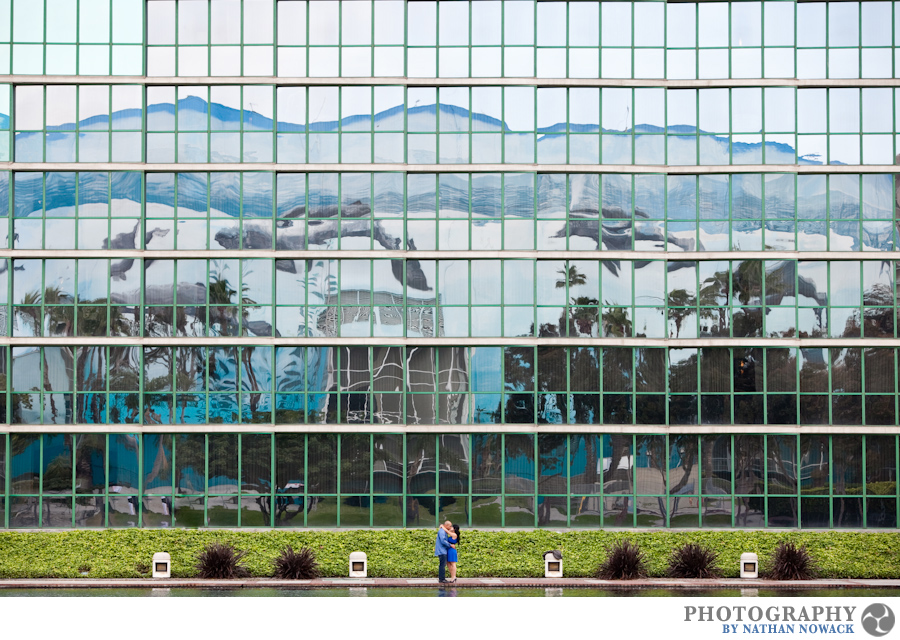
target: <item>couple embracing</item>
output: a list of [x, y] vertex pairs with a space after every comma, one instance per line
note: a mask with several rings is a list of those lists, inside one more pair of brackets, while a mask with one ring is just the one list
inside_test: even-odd
[[[439, 558], [439, 583], [455, 583], [458, 557], [456, 548], [460, 539], [460, 529], [458, 525], [454, 525], [448, 520], [439, 527], [435, 547], [434, 555]], [[448, 563], [450, 568], [450, 580], [446, 579], [446, 570]]]

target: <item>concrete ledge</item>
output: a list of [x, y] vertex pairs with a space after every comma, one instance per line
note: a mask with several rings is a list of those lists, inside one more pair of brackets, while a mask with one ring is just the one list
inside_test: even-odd
[[[660, 578], [616, 581], [587, 578], [507, 578], [486, 577], [482, 578], [460, 578], [456, 584], [443, 586], [479, 588], [551, 588], [636, 589], [659, 588], [682, 589], [758, 589], [763, 588], [784, 590], [836, 588], [900, 588], [900, 579], [827, 579], [803, 581], [780, 581], [759, 579], [755, 580], [734, 578], [685, 580]], [[118, 588], [229, 588], [234, 589], [259, 588], [303, 589], [345, 587], [440, 587], [437, 578], [325, 578], [313, 580], [280, 580], [269, 578], [234, 580], [206, 580], [195, 578], [151, 579], [139, 578], [107, 579], [75, 578], [71, 579], [18, 579], [0, 580], [0, 597], [3, 589]]]

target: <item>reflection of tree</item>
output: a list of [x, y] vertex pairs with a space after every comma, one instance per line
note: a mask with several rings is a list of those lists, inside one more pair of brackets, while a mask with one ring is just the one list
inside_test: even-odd
[[337, 471], [337, 436], [333, 434], [309, 434], [309, 449], [307, 463], [307, 474], [309, 485], [306, 493], [337, 493], [336, 477]]
[[[293, 519], [299, 516], [301, 525], [304, 508], [291, 509], [291, 506], [302, 504], [303, 498], [286, 496], [280, 494], [301, 494], [306, 490], [303, 483], [304, 477], [304, 458], [305, 436], [301, 434], [277, 434], [276, 439], [276, 474], [275, 519], [276, 526], [283, 526]], [[261, 496], [257, 501], [264, 515], [267, 519], [269, 503]]]
[[584, 296], [579, 296], [571, 300], [573, 307], [570, 308], [569, 313], [571, 323], [569, 327], [569, 335], [574, 336], [578, 335], [585, 336], [590, 336], [594, 333], [594, 329], [597, 324], [598, 316], [597, 305], [599, 304], [597, 299]]
[[735, 517], [735, 525], [739, 524], [743, 513], [743, 526], [747, 526], [750, 509], [762, 512], [761, 503], [762, 498], [750, 498], [747, 494], [760, 494], [764, 493], [763, 464], [762, 455], [763, 449], [762, 436], [750, 435], [737, 435], [734, 440], [734, 469], [735, 493], [744, 497], [736, 498], [735, 503], [736, 510]]
[[105, 382], [107, 368], [105, 347], [94, 346], [96, 347], [78, 347], [76, 363], [76, 375], [79, 391], [88, 391], [92, 393], [79, 395], [79, 415], [78, 422], [88, 422], [96, 424], [104, 422], [103, 418]]
[[575, 265], [571, 265], [566, 269], [562, 269], [557, 271], [564, 279], [556, 281], [555, 288], [562, 288], [571, 289], [572, 287], [579, 286], [586, 284], [586, 278], [585, 274], [579, 273]]
[[[539, 463], [538, 494], [557, 494], [566, 492], [565, 468], [566, 452], [566, 436], [559, 434], [546, 434], [538, 437], [539, 449]], [[549, 524], [552, 514], [552, 498], [544, 497], [538, 506], [538, 526]], [[547, 480], [542, 479], [546, 474]]]
[[[893, 294], [892, 287], [884, 283], [879, 282], [870, 287], [866, 288], [863, 294], [863, 303], [865, 307], [882, 307], [880, 308], [865, 308], [864, 313], [864, 337], [872, 337], [893, 336], [894, 330], [894, 319], [892, 310], [893, 302]], [[854, 314], [849, 321], [844, 335], [859, 336], [858, 329], [853, 334], [854, 327], [850, 326]]]
[[[47, 333], [54, 336], [68, 336], [73, 335], [73, 299], [68, 293], [64, 293], [59, 286], [47, 286], [42, 294], [37, 291], [31, 291], [24, 294], [17, 311], [23, 322], [30, 326], [32, 335], [39, 336], [43, 333], [42, 327], [46, 318]], [[45, 317], [42, 317], [41, 302], [45, 305], [43, 312]]]
[[50, 454], [48, 444], [57, 438], [61, 438], [63, 443], [61, 452], [49, 462], [45, 462], [42, 477], [43, 482], [42, 488], [45, 493], [72, 493], [72, 435], [65, 434], [58, 436], [52, 436], [45, 438], [43, 455], [46, 459]]
[[[568, 328], [568, 336], [583, 335], [590, 336], [597, 321], [597, 310], [598, 300], [587, 296], [576, 296], [569, 299], [568, 321], [564, 315], [559, 321], [559, 335], [566, 335], [564, 328]], [[569, 293], [573, 287], [586, 285], [587, 281], [586, 275], [577, 271], [576, 265], [571, 265], [566, 269], [561, 269], [556, 272], [562, 277], [555, 282], [555, 288], [560, 289], [565, 288]], [[547, 335], [553, 335], [551, 326], [542, 325], [540, 330], [547, 331]]]
[[[47, 347], [43, 348], [43, 360], [42, 367], [43, 387], [45, 394], [45, 402], [49, 402], [50, 420], [44, 415], [44, 422], [58, 423], [59, 409], [57, 405], [57, 398], [58, 394], [54, 393], [53, 383], [50, 378], [51, 364], [47, 359], [50, 349], [55, 349], [63, 363], [65, 372], [66, 386], [65, 391], [71, 392], [71, 383], [74, 360], [74, 347]], [[71, 404], [71, 393], [63, 395], [64, 404]], [[70, 417], [64, 407], [64, 415], [68, 420]]]
[[604, 493], [610, 496], [615, 496], [615, 504], [620, 507], [614, 517], [615, 526], [628, 526], [632, 525], [629, 504], [632, 498], [628, 495], [634, 493], [634, 473], [632, 435], [612, 434], [603, 438], [609, 438], [611, 453], [611, 459], [608, 473], [604, 477]]
[[684, 320], [694, 314], [697, 298], [684, 289], [677, 289], [669, 292], [667, 303], [669, 307], [669, 315], [675, 323], [675, 338], [679, 337], [682, 324]]
[[505, 366], [504, 370], [505, 408], [504, 412], [507, 423], [534, 423], [534, 350], [530, 347], [508, 347], [504, 349]]
[[[206, 439], [204, 434], [184, 434], [176, 437], [175, 444], [176, 451], [175, 486], [179, 493], [202, 493], [206, 491], [205, 483], [206, 465]], [[213, 452], [214, 444], [211, 438], [209, 454], [210, 461], [221, 458], [215, 457], [227, 453], [220, 450]], [[212, 476], [212, 465], [210, 465], [210, 476]], [[194, 481], [198, 482], [196, 487]]]
[[478, 434], [473, 436], [473, 462], [472, 471], [473, 491], [484, 493], [500, 493], [501, 487], [501, 473], [502, 465], [501, 434]]
[[758, 304], [762, 294], [762, 285], [763, 277], [762, 262], [757, 260], [732, 261], [732, 281], [733, 297], [736, 297], [741, 305]]
[[[660, 495], [657, 499], [660, 514], [663, 519], [667, 517], [668, 509], [665, 495], [675, 496], [685, 488], [691, 480], [694, 467], [697, 461], [698, 449], [697, 435], [681, 434], [670, 436], [670, 444], [666, 442], [666, 437], [662, 435], [637, 435], [636, 440], [636, 447], [639, 452], [643, 452], [647, 457], [649, 466], [660, 474], [661, 484]], [[669, 470], [669, 461], [670, 453], [678, 454], [678, 465]], [[693, 486], [691, 493], [699, 493], [699, 487]], [[677, 510], [677, 496], [673, 502], [673, 509]]]
[[[809, 493], [827, 493], [827, 489], [830, 475], [828, 461], [830, 457], [828, 437], [811, 435], [800, 438], [800, 461], [803, 481], [809, 483]], [[834, 479], [835, 483], [834, 490], [835, 494], [845, 494], [844, 490], [838, 491], [839, 486], [843, 489], [843, 477], [838, 478], [836, 473]], [[838, 457], [837, 450], [834, 458]]]
[[[132, 391], [136, 393], [121, 394], [119, 401], [123, 403], [128, 412], [127, 416], [116, 416], [110, 415], [111, 422], [128, 423], [135, 422], [139, 411], [139, 396], [137, 392], [140, 388], [140, 375], [139, 370], [140, 354], [139, 347], [119, 347], [111, 346], [109, 353], [109, 387], [111, 391]], [[111, 412], [118, 411], [118, 407], [110, 407]]]
[[632, 334], [632, 321], [628, 316], [630, 310], [626, 307], [606, 307], [601, 316], [604, 337], [630, 337]]
[[[797, 494], [797, 477], [796, 473], [797, 455], [797, 442], [795, 436], [769, 436], [767, 463], [767, 489], [770, 494]], [[797, 525], [797, 500], [793, 497], [788, 500], [790, 506], [792, 527]]]

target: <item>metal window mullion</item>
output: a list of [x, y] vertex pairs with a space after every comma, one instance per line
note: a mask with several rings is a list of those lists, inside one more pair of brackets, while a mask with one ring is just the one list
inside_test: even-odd
[[[500, 485], [501, 489], [500, 504], [501, 527], [505, 527], [505, 513], [506, 483], [506, 441], [505, 443], [506, 434], [500, 434], [500, 450], [501, 472], [501, 481]], [[505, 357], [501, 361], [501, 370], [503, 369]], [[502, 410], [502, 398], [501, 400], [501, 412]]]
[[[735, 494], [738, 493], [735, 480], [735, 459], [736, 455], [735, 442], [735, 433], [728, 435], [730, 445], [728, 462], [729, 466], [730, 492], [729, 500], [731, 507], [731, 528], [734, 529], [737, 524], [735, 511], [736, 499]], [[702, 481], [701, 488], [702, 490]]]
[[[238, 496], [238, 527], [242, 526], [241, 507], [243, 496], [243, 490], [242, 486], [243, 478], [242, 453], [243, 440], [244, 434], [239, 432], [237, 435], [237, 459], [238, 482], [237, 486]], [[240, 414], [241, 409], [240, 398], [239, 401], [238, 410]]]
[[[76, 479], [77, 444], [78, 434], [71, 434], [71, 445], [70, 460], [72, 468], [71, 470], [70, 485], [70, 493], [69, 500], [71, 512], [70, 519], [70, 526], [74, 528], [75, 518], [75, 510], [77, 502], [75, 499], [76, 495]], [[67, 435], [63, 435], [64, 440]]]
[[[834, 528], [834, 474], [835, 470], [834, 461], [834, 448], [833, 444], [834, 436], [828, 436], [828, 450], [829, 470], [828, 485], [829, 507], [829, 528]], [[802, 471], [798, 475], [798, 484], [802, 482]], [[863, 510], [863, 527], [865, 522], [865, 510]], [[846, 488], [844, 493], [847, 493]], [[864, 498], [862, 503], [865, 503]], [[863, 467], [864, 470], [864, 462]]]
[[538, 444], [539, 434], [536, 433], [531, 435], [533, 439], [532, 448], [533, 454], [532, 471], [534, 479], [532, 498], [532, 510], [533, 526], [537, 527], [539, 523], [538, 514], [538, 501], [540, 498], [539, 484], [540, 480], [540, 452]]
[[39, 474], [37, 503], [38, 507], [38, 513], [37, 524], [38, 528], [42, 528], [43, 512], [43, 499], [44, 469], [43, 460], [44, 434], [36, 434], [36, 441], [38, 446], [39, 452], [38, 460], [39, 464]]
[[869, 528], [868, 523], [868, 464], [867, 459], [868, 437], [865, 433], [861, 435], [862, 454], [862, 470], [861, 474], [862, 492], [861, 492], [863, 508], [863, 520], [862, 524], [863, 528]]
[[467, 451], [468, 455], [467, 462], [467, 483], [464, 498], [464, 506], [466, 514], [465, 522], [468, 526], [472, 526], [472, 494], [474, 493], [472, 480], [473, 452], [473, 434], [462, 434], [460, 438], [465, 438], [468, 444]]
[[797, 521], [795, 525], [795, 529], [800, 529], [802, 521], [802, 477], [800, 435], [798, 434], [792, 436], [794, 440], [795, 448], [794, 462], [795, 466], [794, 474], [796, 479], [796, 486], [795, 493], [797, 504]]
[[[307, 526], [307, 516], [309, 512], [309, 505], [308, 503], [310, 499], [308, 495], [309, 491], [308, 476], [309, 478], [309, 434], [303, 434], [304, 445], [303, 450], [304, 463], [303, 468], [303, 519], [302, 521], [304, 526]], [[285, 493], [287, 493], [287, 487], [285, 487]]]
[[[566, 485], [566, 495], [565, 499], [566, 517], [566, 523], [567, 527], [571, 527], [571, 455], [570, 449], [571, 439], [567, 433], [563, 435], [564, 441], [564, 469]], [[567, 395], [567, 404], [571, 405], [571, 401]], [[588, 434], [588, 437], [593, 437], [593, 434]], [[568, 366], [567, 367], [567, 376], [569, 375]], [[586, 464], [591, 463], [588, 460]]]
[[[403, 432], [401, 436], [401, 467], [402, 471], [401, 478], [401, 502], [402, 516], [401, 523], [404, 528], [408, 527], [407, 514], [408, 516], [407, 501], [407, 476], [408, 472], [407, 455], [407, 444], [408, 432]], [[404, 353], [404, 363], [406, 360], [405, 351]]]
[[768, 451], [770, 438], [772, 437], [770, 434], [762, 435], [763, 445], [763, 527], [768, 529], [768, 522], [769, 500], [768, 491], [769, 487], [768, 472]]
[[[336, 434], [337, 446], [337, 458], [336, 499], [336, 526], [340, 527], [340, 519], [342, 488], [342, 442], [343, 434], [340, 433]], [[338, 400], [338, 407], [340, 407], [340, 400]], [[340, 368], [337, 375], [340, 376]]]
[[3, 485], [4, 495], [7, 501], [7, 507], [4, 511], [4, 516], [3, 527], [8, 529], [9, 525], [10, 509], [8, 505], [10, 504], [11, 482], [10, 478], [11, 466], [11, 457], [12, 453], [11, 449], [10, 434], [0, 434], [0, 443], [2, 443], [4, 454], [2, 469], [4, 473], [4, 480]]
[[[895, 459], [894, 465], [895, 472], [900, 466], [900, 447], [898, 447], [898, 437], [894, 435], [894, 441]], [[900, 509], [900, 494], [896, 494], [897, 506]], [[895, 527], [900, 527], [900, 521], [895, 523]]]

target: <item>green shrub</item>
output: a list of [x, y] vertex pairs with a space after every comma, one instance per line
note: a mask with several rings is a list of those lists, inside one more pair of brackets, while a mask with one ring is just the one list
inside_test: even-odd
[[[0, 578], [80, 577], [79, 566], [90, 565], [90, 578], [143, 577], [154, 552], [165, 551], [171, 554], [173, 577], [195, 577], [196, 557], [208, 543], [218, 541], [246, 551], [243, 561], [253, 577], [271, 576], [274, 559], [286, 545], [313, 550], [323, 577], [347, 576], [349, 554], [354, 551], [367, 552], [369, 575], [376, 577], [436, 577], [437, 561], [433, 555], [435, 533], [432, 529], [254, 531], [183, 529], [113, 529], [33, 532], [0, 531]], [[459, 576], [541, 577], [544, 572], [542, 552], [552, 548], [564, 551], [566, 577], [591, 577], [608, 547], [625, 538], [639, 545], [647, 556], [649, 576], [665, 577], [672, 550], [693, 542], [716, 550], [725, 577], [738, 577], [741, 552], [757, 552], [762, 563], [771, 557], [778, 543], [783, 541], [806, 547], [816, 559], [821, 578], [900, 578], [900, 532], [691, 530], [571, 531], [560, 532], [549, 530], [491, 531], [466, 530], [465, 545], [460, 549]]]

